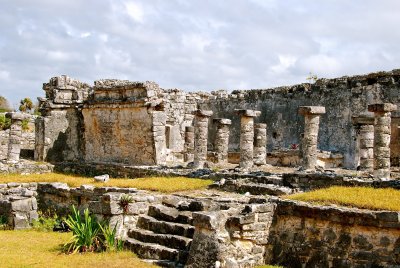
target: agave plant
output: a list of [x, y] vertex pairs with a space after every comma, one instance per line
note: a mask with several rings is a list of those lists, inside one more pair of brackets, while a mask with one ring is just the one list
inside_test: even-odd
[[100, 242], [98, 236], [100, 230], [100, 226], [97, 222], [95, 218], [90, 214], [88, 209], [85, 209], [82, 217], [79, 211], [72, 205], [72, 213], [65, 222], [71, 230], [73, 234], [71, 241], [64, 245], [65, 250], [70, 253], [83, 252], [92, 252], [99, 248]]
[[127, 214], [129, 206], [129, 204], [133, 203], [133, 197], [127, 194], [122, 194], [120, 198], [118, 203], [121, 207], [123, 211], [124, 214]]

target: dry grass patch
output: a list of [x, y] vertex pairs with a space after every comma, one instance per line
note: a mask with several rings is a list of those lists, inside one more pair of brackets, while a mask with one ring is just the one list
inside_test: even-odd
[[389, 188], [379, 189], [364, 187], [344, 187], [337, 186], [314, 191], [286, 196], [289, 199], [316, 203], [325, 205], [334, 204], [343, 206], [347, 206], [365, 209], [378, 210], [383, 210], [400, 211], [400, 191]]
[[110, 179], [110, 181], [106, 183], [95, 182], [93, 178], [74, 175], [69, 175], [57, 173], [47, 173], [45, 174], [38, 174], [24, 175], [14, 174], [0, 175], [0, 183], [17, 182], [23, 183], [36, 182], [61, 182], [66, 183], [71, 187], [78, 187], [84, 184], [89, 185], [93, 185], [97, 187], [102, 187], [106, 186], [113, 187], [118, 187], [135, 188], [145, 190], [157, 191], [166, 193], [200, 189], [205, 188], [214, 182], [211, 180], [198, 179], [183, 177], [155, 177], [131, 179], [127, 178]]
[[66, 255], [60, 252], [60, 245], [69, 241], [72, 233], [41, 232], [29, 230], [31, 231], [0, 231], [0, 258], [0, 266], [3, 267], [75, 267], [143, 267], [145, 268], [157, 266], [150, 265], [141, 261], [131, 252], [125, 251], [114, 253], [93, 253]]

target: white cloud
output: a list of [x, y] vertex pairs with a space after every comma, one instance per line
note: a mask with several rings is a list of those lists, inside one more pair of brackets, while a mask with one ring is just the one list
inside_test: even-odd
[[0, 70], [0, 80], [8, 80], [10, 76], [10, 72], [2, 70]]
[[34, 1], [20, 0], [16, 1], [4, 1], [0, 10], [0, 77], [2, 84], [0, 95], [5, 95], [12, 101], [17, 101], [23, 97], [43, 96], [42, 84], [54, 75], [65, 74], [90, 83], [94, 80], [102, 78], [125, 78], [133, 80], [153, 80], [166, 88], [201, 89], [205, 90], [247, 88], [262, 88], [304, 82], [310, 71], [321, 77], [332, 77], [399, 68], [400, 54], [398, 48], [400, 33], [396, 27], [400, 22], [398, 12], [400, 1], [394, 0], [377, 1], [371, 0], [340, 0], [324, 1], [234, 0], [228, 1], [194, 0], [190, 1], [176, 0], [93, 0], [81, 1], [77, 0], [61, 1], [40, 0]]
[[131, 18], [137, 22], [143, 23], [144, 21], [144, 11], [141, 5], [136, 2], [129, 2], [125, 3], [126, 12]]

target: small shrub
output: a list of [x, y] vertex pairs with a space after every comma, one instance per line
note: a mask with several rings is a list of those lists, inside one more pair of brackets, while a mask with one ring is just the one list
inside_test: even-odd
[[9, 228], [8, 223], [8, 218], [4, 215], [0, 215], [0, 230], [5, 230]]
[[122, 240], [117, 238], [117, 225], [115, 225], [113, 229], [107, 222], [104, 223], [99, 225], [100, 228], [102, 232], [102, 239], [101, 241], [106, 251], [121, 251], [123, 248], [123, 242]]
[[119, 203], [118, 203], [121, 207], [123, 209], [123, 213], [126, 214], [128, 212], [129, 204], [133, 203], [133, 197], [127, 194], [123, 194], [123, 196], [122, 194], [119, 200]]
[[29, 129], [29, 119], [25, 119], [23, 120], [22, 121], [22, 130], [24, 131], [28, 131]]
[[11, 126], [11, 119], [7, 118], [6, 118], [5, 114], [0, 114], [0, 130], [6, 130], [10, 128]]
[[88, 209], [85, 209], [82, 217], [79, 211], [73, 205], [72, 210], [72, 215], [69, 215], [67, 220], [65, 221], [68, 226], [71, 230], [73, 234], [72, 240], [64, 245], [64, 250], [70, 253], [83, 252], [93, 252], [99, 249], [100, 245], [100, 242], [98, 237], [100, 229], [100, 226], [97, 222], [94, 216], [90, 215]]
[[32, 224], [32, 228], [38, 231], [42, 231], [47, 232], [53, 231], [55, 227], [61, 223], [61, 219], [58, 217], [56, 213], [52, 213], [51, 211], [47, 211], [45, 212], [39, 211], [39, 215], [38, 219], [33, 221]]

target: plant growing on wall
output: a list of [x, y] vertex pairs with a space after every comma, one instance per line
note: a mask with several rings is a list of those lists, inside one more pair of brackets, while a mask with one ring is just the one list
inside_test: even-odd
[[118, 203], [122, 209], [123, 210], [123, 214], [127, 214], [129, 208], [129, 204], [133, 203], [133, 197], [127, 194], [122, 194], [120, 198]]
[[10, 128], [11, 124], [11, 119], [7, 118], [6, 118], [5, 114], [0, 114], [0, 130], [6, 130]]

